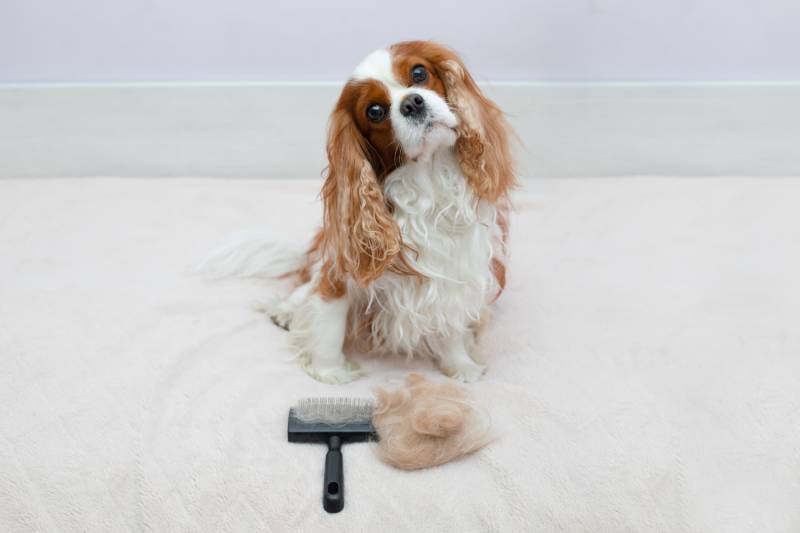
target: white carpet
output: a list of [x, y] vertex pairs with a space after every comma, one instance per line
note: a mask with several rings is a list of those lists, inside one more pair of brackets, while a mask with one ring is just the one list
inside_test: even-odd
[[319, 220], [318, 181], [90, 179], [0, 181], [0, 531], [455, 531], [647, 531], [799, 531], [800, 520], [800, 179], [656, 179], [535, 180], [516, 196], [509, 289], [499, 301], [490, 337], [489, 372], [472, 390], [487, 404], [500, 438], [473, 457], [432, 470], [404, 473], [378, 462], [367, 443], [345, 447], [346, 510], [327, 516], [320, 507], [324, 447], [286, 442], [286, 410], [299, 396], [366, 394], [372, 386], [428, 366], [398, 361], [362, 361], [370, 376], [350, 385], [335, 387], [311, 381], [290, 359], [283, 332], [250, 308], [250, 301], [266, 298], [271, 289], [264, 283], [235, 281], [208, 284], [185, 273], [230, 231], [268, 227], [305, 239]]

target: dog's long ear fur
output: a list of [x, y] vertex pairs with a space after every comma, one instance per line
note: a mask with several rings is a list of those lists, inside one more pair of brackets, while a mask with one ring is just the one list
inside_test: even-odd
[[501, 110], [483, 94], [457, 54], [441, 46], [435, 62], [437, 73], [444, 83], [448, 102], [460, 119], [456, 149], [461, 167], [476, 194], [492, 203], [507, 195], [511, 188], [517, 184], [510, 150], [509, 139], [511, 130]]
[[366, 286], [376, 279], [388, 268], [395, 271], [407, 273], [402, 253], [403, 245], [400, 230], [392, 216], [369, 158], [370, 146], [354, 122], [349, 109], [338, 104], [330, 119], [327, 147], [328, 171], [322, 190], [324, 208], [323, 251], [328, 276], [334, 274], [336, 284], [341, 284], [348, 273], [359, 285]]

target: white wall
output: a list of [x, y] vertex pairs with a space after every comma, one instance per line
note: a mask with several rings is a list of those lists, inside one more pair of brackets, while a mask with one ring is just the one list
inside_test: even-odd
[[[268, 84], [228, 85], [140, 85], [0, 87], [0, 178], [78, 176], [183, 176], [311, 178], [319, 176], [325, 165], [325, 124], [340, 90], [338, 83], [296, 85]], [[516, 151], [518, 167], [524, 177], [558, 177], [660, 175], [707, 176], [800, 176], [800, 85], [591, 85], [511, 84], [485, 85], [486, 92], [505, 111], [521, 142]]]
[[0, 0], [0, 83], [65, 82], [297, 80], [342, 80], [367, 51], [395, 41], [412, 38], [435, 38], [462, 51], [479, 80], [602, 81], [627, 80], [800, 80], [800, 0], [504, 0], [460, 1], [404, 0], [400, 2], [313, 0]]

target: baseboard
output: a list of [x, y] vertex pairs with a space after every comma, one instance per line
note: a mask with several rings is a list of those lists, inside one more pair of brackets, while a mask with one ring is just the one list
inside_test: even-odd
[[[335, 83], [267, 84], [206, 84], [74, 86], [0, 86], [0, 177], [110, 176], [192, 176], [304, 178], [318, 176], [325, 164], [323, 151], [326, 119], [341, 86]], [[800, 84], [661, 84], [563, 84], [504, 83], [487, 85], [485, 90], [508, 114], [523, 145], [518, 151], [521, 173], [526, 176], [690, 175], [695, 176], [729, 175], [800, 176]]]

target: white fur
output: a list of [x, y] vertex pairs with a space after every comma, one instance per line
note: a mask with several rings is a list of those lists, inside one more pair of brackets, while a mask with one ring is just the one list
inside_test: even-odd
[[273, 278], [301, 268], [304, 263], [304, 247], [298, 243], [283, 242], [268, 233], [262, 232], [242, 232], [228, 237], [223, 244], [209, 254], [196, 268], [197, 272], [209, 278], [216, 279], [231, 277], [239, 277], [243, 278], [256, 277]]
[[394, 205], [394, 215], [405, 240], [419, 255], [408, 254], [409, 264], [427, 277], [423, 279], [386, 273], [366, 289], [350, 282], [346, 298], [326, 302], [308, 290], [318, 281], [316, 272], [309, 283], [298, 288], [279, 308], [291, 331], [291, 342], [308, 374], [323, 381], [340, 383], [348, 381], [357, 375], [341, 354], [345, 328], [344, 318], [351, 312], [353, 327], [358, 324], [357, 318], [368, 312], [372, 316], [370, 336], [376, 350], [387, 353], [434, 358], [446, 374], [463, 381], [475, 381], [485, 369], [475, 361], [476, 332], [491, 295], [498, 289], [490, 268], [490, 261], [498, 252], [494, 245], [500, 232], [494, 207], [487, 202], [476, 200], [466, 183], [450, 146], [444, 146], [427, 160], [406, 164], [385, 178], [384, 192]]
[[398, 83], [393, 74], [391, 54], [387, 49], [379, 49], [368, 55], [355, 69], [351, 77], [355, 80], [360, 80], [373, 79], [378, 80], [391, 87], [401, 88], [403, 86]]
[[[456, 132], [452, 129], [458, 126], [458, 119], [446, 103], [436, 92], [418, 87], [407, 88], [390, 90], [392, 101], [390, 115], [396, 140], [402, 145], [407, 156], [412, 160], [425, 159], [429, 157], [443, 146], [452, 146], [456, 140]], [[412, 93], [418, 94], [424, 98], [427, 111], [425, 119], [421, 121], [412, 120], [402, 116], [400, 112], [400, 103], [405, 96]]]
[[481, 318], [493, 280], [489, 267], [493, 253], [491, 228], [496, 225], [494, 207], [483, 201], [476, 201], [465, 181], [450, 148], [438, 151], [429, 161], [406, 164], [388, 176], [383, 191], [394, 207], [394, 215], [403, 235], [404, 241], [416, 249], [419, 255], [407, 254], [410, 264], [427, 277], [423, 280], [387, 273], [364, 291], [367, 304], [374, 313], [372, 330], [373, 338], [380, 340], [388, 350], [409, 355], [422, 352], [435, 354], [441, 351], [440, 340], [454, 333], [466, 334]]
[[290, 323], [290, 344], [298, 355], [302, 366], [308, 374], [320, 381], [331, 383], [345, 383], [351, 381], [359, 375], [357, 367], [346, 360], [342, 350], [345, 340], [349, 303], [346, 298], [327, 301], [322, 299], [318, 294], [308, 291], [307, 284], [298, 288], [306, 297], [299, 301]]

